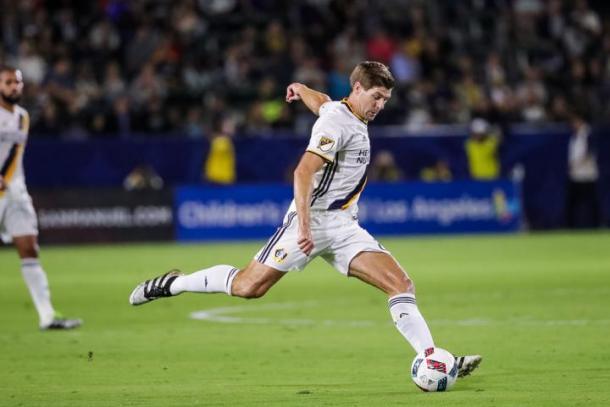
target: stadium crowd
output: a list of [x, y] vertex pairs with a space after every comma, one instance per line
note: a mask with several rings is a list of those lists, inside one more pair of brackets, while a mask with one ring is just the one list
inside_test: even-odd
[[313, 118], [299, 106], [284, 104], [284, 87], [292, 81], [303, 82], [338, 99], [349, 94], [349, 73], [356, 63], [367, 58], [389, 64], [398, 84], [386, 111], [374, 124], [392, 124], [415, 130], [436, 123], [467, 123], [474, 117], [483, 117], [494, 123], [521, 122], [567, 122], [575, 106], [592, 121], [605, 121], [610, 114], [610, 28], [607, 7], [602, 0], [466, 0], [462, 1], [372, 0], [157, 0], [99, 0], [93, 3], [73, 0], [2, 1], [0, 61], [21, 68], [26, 84], [23, 105], [30, 110], [33, 135], [72, 139], [96, 137], [128, 137], [133, 134], [159, 134], [202, 138], [220, 116], [231, 116], [242, 135], [260, 134], [269, 129], [287, 129], [305, 134]]

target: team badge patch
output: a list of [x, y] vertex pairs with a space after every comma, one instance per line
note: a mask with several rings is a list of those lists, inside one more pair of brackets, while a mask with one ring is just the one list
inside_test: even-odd
[[331, 150], [334, 145], [335, 141], [333, 139], [326, 137], [321, 137], [318, 145], [318, 149], [324, 152], [327, 152]]
[[286, 258], [288, 254], [283, 248], [279, 248], [275, 250], [274, 257], [276, 262], [278, 263], [282, 263]]

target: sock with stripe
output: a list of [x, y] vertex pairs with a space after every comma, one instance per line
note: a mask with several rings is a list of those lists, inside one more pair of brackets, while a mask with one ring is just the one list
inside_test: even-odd
[[217, 265], [209, 268], [200, 270], [188, 275], [178, 276], [171, 284], [170, 289], [171, 295], [177, 295], [184, 292], [215, 293], [225, 293], [231, 296], [231, 287], [233, 280], [240, 270], [230, 265]]
[[389, 302], [390, 313], [397, 329], [418, 353], [423, 350], [430, 347], [434, 347], [432, 336], [426, 322], [418, 309], [414, 294], [404, 293], [390, 297]]
[[21, 264], [21, 268], [22, 274], [29, 291], [35, 307], [39, 315], [39, 323], [42, 328], [48, 325], [54, 320], [55, 311], [51, 303], [49, 284], [46, 274], [37, 258], [23, 258]]

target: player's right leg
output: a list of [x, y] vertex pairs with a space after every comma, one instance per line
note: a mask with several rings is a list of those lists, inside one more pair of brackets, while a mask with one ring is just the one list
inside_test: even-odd
[[132, 305], [140, 305], [159, 298], [173, 296], [186, 292], [211, 293], [223, 293], [244, 298], [257, 298], [263, 295], [291, 269], [301, 269], [310, 259], [299, 251], [297, 241], [296, 212], [288, 212], [285, 217], [283, 225], [278, 228], [275, 233], [259, 251], [251, 262], [242, 271], [230, 265], [220, 265], [198, 271], [189, 275], [185, 275], [175, 270], [153, 279], [145, 281], [137, 286], [132, 292], [129, 300]]
[[161, 298], [179, 295], [184, 292], [201, 293], [224, 293], [231, 296], [246, 298], [257, 298], [263, 295], [278, 281], [284, 276], [285, 272], [280, 271], [254, 260], [241, 270], [229, 265], [218, 265], [186, 275], [177, 270], [173, 270], [165, 274], [141, 283], [132, 291], [129, 300], [132, 305], [140, 305]]

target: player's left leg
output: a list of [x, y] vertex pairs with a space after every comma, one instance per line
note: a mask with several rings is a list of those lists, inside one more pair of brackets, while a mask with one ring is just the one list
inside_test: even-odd
[[13, 236], [13, 242], [21, 260], [21, 271], [39, 316], [39, 325], [41, 329], [70, 329], [75, 328], [81, 325], [82, 321], [78, 319], [66, 319], [58, 316], [51, 303], [50, 292], [47, 276], [38, 259], [38, 244], [36, 235]]
[[357, 278], [385, 292], [389, 297], [389, 306], [391, 315], [397, 329], [408, 341], [417, 353], [429, 347], [434, 347], [434, 342], [427, 324], [417, 306], [415, 298], [415, 289], [412, 281], [392, 256], [384, 252], [362, 251], [351, 260], [349, 267], [349, 275]]

